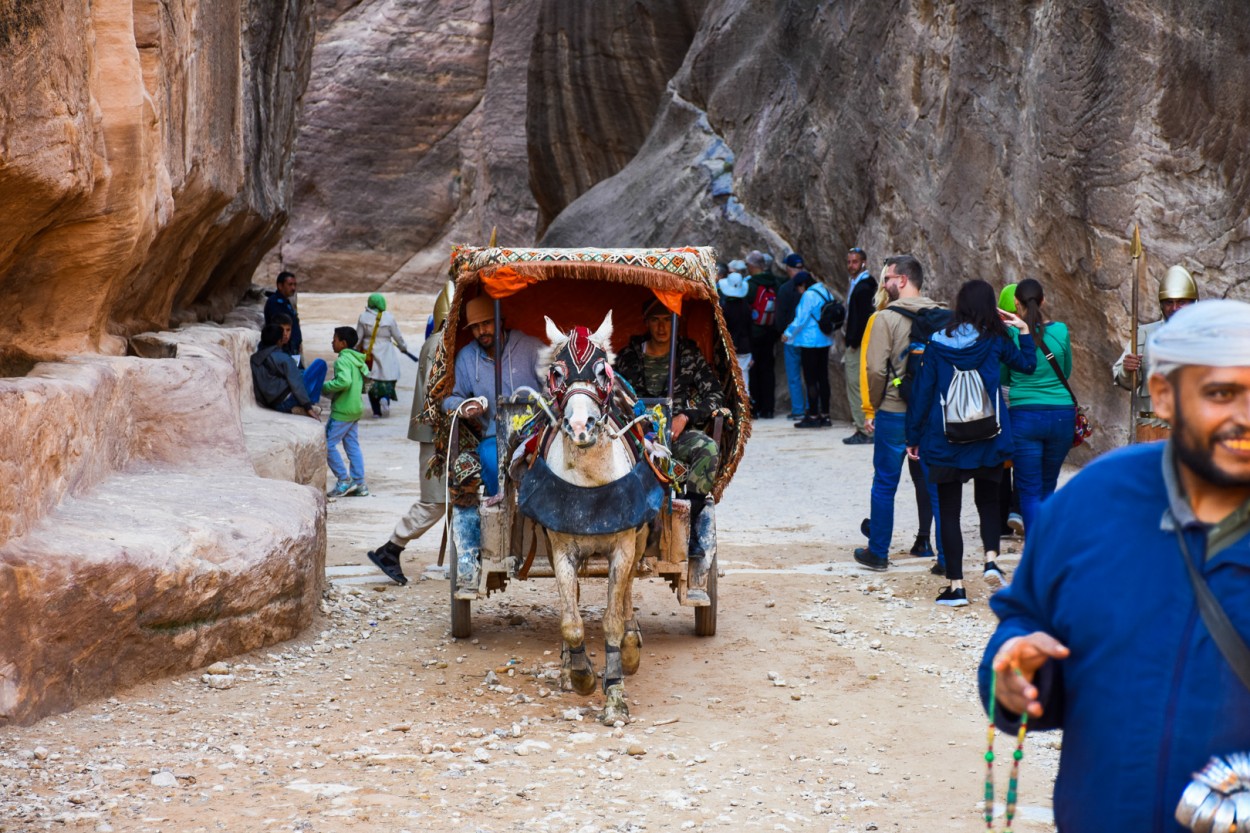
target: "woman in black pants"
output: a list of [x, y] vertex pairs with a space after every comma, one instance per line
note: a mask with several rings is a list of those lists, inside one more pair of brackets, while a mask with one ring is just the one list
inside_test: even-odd
[[819, 324], [820, 310], [834, 298], [829, 289], [804, 270], [795, 275], [795, 284], [801, 295], [793, 320], [782, 335], [783, 341], [800, 348], [801, 369], [807, 392], [808, 410], [804, 419], [795, 424], [794, 428], [810, 428], [831, 427], [830, 407], [829, 352], [832, 341], [831, 337], [820, 330]]
[[[949, 585], [935, 600], [941, 605], [960, 606], [968, 604], [963, 582], [963, 545], [960, 523], [963, 484], [972, 479], [985, 557], [984, 579], [999, 586], [1007, 580], [995, 561], [999, 545], [998, 491], [1005, 461], [1013, 455], [1010, 422], [999, 388], [1000, 364], [1029, 375], [1037, 367], [1034, 346], [1027, 324], [1014, 314], [999, 310], [993, 289], [985, 281], [973, 280], [961, 285], [950, 325], [934, 334], [925, 351], [909, 402], [906, 433], [909, 456], [924, 458], [937, 489], [939, 522]], [[977, 421], [959, 421], [971, 414], [968, 405], [983, 399], [986, 409]], [[1019, 347], [1010, 339], [1006, 324], [1019, 328]]]

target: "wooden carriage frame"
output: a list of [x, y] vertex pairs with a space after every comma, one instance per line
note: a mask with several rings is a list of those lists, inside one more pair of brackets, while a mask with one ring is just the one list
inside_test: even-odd
[[[550, 315], [564, 330], [575, 324], [595, 327], [610, 308], [615, 323], [614, 347], [626, 343], [631, 332], [643, 332], [642, 306], [651, 296], [661, 300], [674, 317], [668, 398], [643, 400], [648, 407], [659, 406], [667, 416], [672, 410], [671, 394], [679, 337], [694, 338], [722, 383], [726, 407], [707, 428], [722, 450], [712, 493], [717, 502], [735, 473], [750, 434], [749, 397], [719, 302], [715, 251], [708, 247], [669, 249], [555, 249], [457, 246], [453, 249], [450, 270], [455, 289], [443, 334], [443, 356], [452, 357], [470, 338], [460, 323], [465, 304], [484, 293], [493, 299], [496, 333], [503, 333], [505, 325], [543, 338], [541, 313]], [[508, 438], [514, 416], [535, 409], [533, 402], [513, 402], [495, 395], [499, 482], [496, 496], [482, 496], [479, 506], [481, 543], [480, 595], [504, 590], [509, 580], [554, 577], [544, 531], [517, 510], [517, 485], [507, 477]], [[657, 519], [639, 533], [643, 551], [634, 578], [658, 577], [667, 580], [681, 604], [686, 605], [689, 503], [670, 491]], [[459, 639], [472, 633], [471, 601], [455, 598], [457, 557], [451, 534], [451, 632]], [[706, 637], [716, 634], [718, 565], [714, 554], [708, 581], [709, 606], [695, 607], [695, 633]], [[430, 382], [430, 401], [440, 402], [454, 387], [454, 362], [448, 358]], [[607, 558], [594, 555], [578, 574], [587, 577], [607, 576]], [[502, 366], [495, 362], [495, 391], [502, 385]]]

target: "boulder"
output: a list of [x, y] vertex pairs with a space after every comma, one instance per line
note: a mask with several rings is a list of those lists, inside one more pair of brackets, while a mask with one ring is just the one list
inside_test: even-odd
[[[254, 409], [247, 357], [256, 338], [254, 330], [197, 325], [173, 333], [149, 334], [139, 342], [165, 345], [158, 358], [83, 356], [61, 363], [38, 363], [23, 377], [0, 380], [0, 405], [12, 418], [0, 444], [0, 473], [9, 485], [0, 495], [0, 631], [10, 636], [0, 644], [0, 722], [27, 722], [154, 676], [181, 672], [297, 635], [312, 620], [322, 588], [325, 555], [324, 442], [320, 425], [311, 419], [271, 413], [240, 416]], [[265, 432], [264, 455], [250, 453], [252, 432]], [[279, 444], [291, 463], [285, 470], [271, 463]], [[315, 456], [322, 463], [314, 473], [306, 463]], [[284, 483], [259, 475], [284, 475]]]

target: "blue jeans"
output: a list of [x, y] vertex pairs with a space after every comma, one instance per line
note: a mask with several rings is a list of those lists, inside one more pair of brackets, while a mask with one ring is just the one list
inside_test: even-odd
[[806, 391], [801, 371], [801, 348], [788, 343], [783, 345], [783, 350], [789, 394], [791, 399], [790, 415], [805, 415], [807, 411], [807, 404]]
[[482, 469], [481, 476], [487, 497], [497, 495], [499, 473], [496, 436], [492, 436], [482, 439], [478, 447], [479, 457]]
[[1039, 511], [1040, 503], [1054, 493], [1062, 465], [1072, 445], [1075, 426], [1075, 408], [1070, 406], [1054, 408], [1020, 406], [1009, 409], [1014, 446], [1012, 458], [1016, 488], [1019, 492], [1021, 509], [1026, 535], [1030, 531]]
[[345, 449], [350, 467], [350, 482], [365, 484], [364, 462], [358, 437], [358, 423], [354, 421], [349, 422], [337, 421], [332, 418], [327, 421], [326, 428], [327, 454], [328, 464], [338, 482], [349, 481], [349, 472], [339, 453], [338, 446], [341, 442]]
[[[888, 557], [892, 539], [894, 520], [894, 503], [906, 453], [905, 429], [906, 415], [879, 411], [875, 415], [874, 453], [873, 458], [874, 472], [870, 504], [869, 551], [877, 556]], [[926, 475], [926, 484], [932, 508], [938, 506], [936, 486], [927, 479], [927, 467], [922, 459], [920, 464]], [[934, 512], [935, 534], [939, 559], [944, 557], [941, 541], [941, 523]]]
[[[302, 378], [307, 395], [312, 404], [316, 405], [320, 399], [328, 368], [326, 362], [321, 359], [316, 359], [303, 371]], [[276, 410], [289, 414], [299, 402], [293, 394], [277, 406]]]

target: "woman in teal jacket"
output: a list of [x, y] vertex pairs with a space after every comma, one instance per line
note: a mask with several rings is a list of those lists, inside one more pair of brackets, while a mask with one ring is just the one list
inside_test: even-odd
[[796, 428], [831, 427], [830, 405], [831, 391], [829, 376], [829, 351], [832, 344], [831, 336], [821, 331], [819, 321], [821, 309], [834, 298], [828, 288], [804, 270], [795, 276], [796, 286], [801, 294], [794, 318], [781, 337], [784, 342], [800, 348], [801, 365], [807, 393], [808, 410], [804, 418], [796, 424]]
[[[1071, 376], [1072, 352], [1067, 324], [1045, 320], [1043, 285], [1031, 278], [1020, 282], [1015, 291], [1016, 311], [1028, 325], [1036, 351], [1036, 369], [1028, 375], [1004, 366], [1001, 383], [1010, 387], [1010, 414], [1014, 445], [1013, 463], [1016, 486], [1019, 492], [1025, 531], [1030, 530], [1042, 501], [1054, 494], [1061, 467], [1074, 441], [1075, 402], [1067, 387], [1045, 355], [1050, 354], [1065, 380]], [[1018, 333], [1013, 329], [1011, 335], [1018, 342]]]

